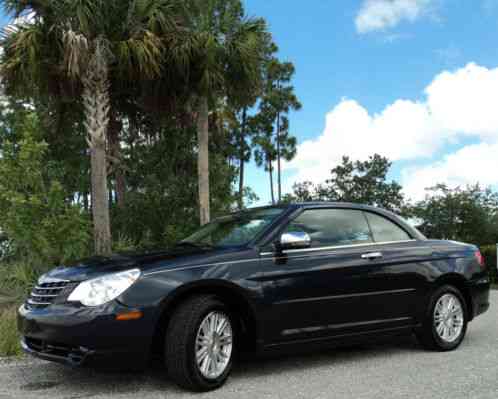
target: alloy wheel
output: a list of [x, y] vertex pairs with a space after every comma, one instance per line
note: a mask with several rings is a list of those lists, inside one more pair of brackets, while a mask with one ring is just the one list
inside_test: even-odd
[[459, 298], [455, 295], [451, 293], [446, 293], [440, 297], [435, 306], [434, 313], [434, 328], [440, 339], [448, 343], [453, 343], [461, 336], [464, 325], [464, 313], [462, 305]]
[[203, 377], [207, 379], [212, 380], [219, 378], [226, 370], [231, 358], [233, 346], [233, 331], [229, 317], [225, 314], [219, 311], [215, 311], [208, 314], [201, 323], [198, 331], [195, 343], [196, 362], [199, 370]]

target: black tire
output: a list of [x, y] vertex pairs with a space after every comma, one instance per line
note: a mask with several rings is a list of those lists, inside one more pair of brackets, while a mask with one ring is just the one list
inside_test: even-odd
[[[165, 361], [168, 374], [171, 380], [182, 388], [196, 392], [203, 392], [213, 390], [222, 386], [226, 381], [230, 373], [232, 366], [232, 362], [234, 355], [233, 350], [228, 364], [222, 375], [215, 379], [207, 379], [201, 373], [197, 364], [195, 352], [195, 343], [198, 331], [202, 322], [207, 315], [214, 311], [219, 311], [227, 315], [232, 326], [234, 325], [233, 320], [225, 304], [213, 296], [203, 295], [193, 297], [182, 303], [176, 308], [170, 320], [165, 338]], [[235, 328], [232, 334], [234, 334], [232, 346], [235, 349]]]
[[[468, 323], [468, 311], [466, 302], [460, 291], [452, 285], [445, 285], [438, 288], [431, 296], [427, 310], [421, 328], [415, 331], [417, 337], [420, 343], [427, 349], [435, 351], [452, 351], [459, 347], [465, 336]], [[457, 339], [452, 342], [448, 342], [442, 339], [437, 332], [434, 321], [434, 314], [436, 305], [440, 298], [446, 294], [451, 294], [458, 298], [463, 311], [463, 324], [461, 332]]]

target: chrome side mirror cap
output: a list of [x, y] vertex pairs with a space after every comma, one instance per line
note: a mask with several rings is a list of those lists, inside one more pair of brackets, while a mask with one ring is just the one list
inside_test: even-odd
[[282, 234], [280, 239], [279, 246], [281, 250], [310, 248], [311, 244], [311, 238], [309, 234], [305, 232], [289, 232]]

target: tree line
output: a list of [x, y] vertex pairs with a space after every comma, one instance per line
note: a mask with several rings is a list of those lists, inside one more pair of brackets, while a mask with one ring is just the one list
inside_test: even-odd
[[293, 193], [286, 195], [284, 201], [291, 202], [320, 201], [335, 201], [359, 203], [382, 207], [402, 215], [421, 230], [423, 234], [430, 238], [462, 241], [482, 246], [498, 244], [498, 193], [489, 188], [483, 188], [478, 184], [453, 188], [441, 183], [436, 183], [426, 188], [423, 199], [415, 201], [408, 200], [404, 195], [402, 186], [394, 180], [389, 181], [388, 176], [392, 164], [387, 158], [375, 154], [364, 161], [354, 161], [345, 156], [340, 164], [331, 170], [330, 177], [325, 182], [316, 184], [309, 181], [297, 183], [293, 186]]
[[[62, 248], [71, 226], [78, 227], [83, 241], [92, 225], [93, 247], [90, 252], [109, 254], [118, 241], [128, 240], [136, 245], [163, 245], [174, 241], [200, 224], [208, 223], [212, 215], [249, 205], [257, 197], [245, 183], [245, 164], [252, 158], [268, 172], [272, 201], [281, 201], [281, 159], [292, 160], [296, 151], [296, 139], [291, 133], [289, 112], [302, 107], [292, 87], [294, 64], [278, 59], [278, 48], [263, 18], [248, 17], [240, 0], [4, 0], [5, 12], [15, 20], [5, 27], [0, 38], [1, 47], [0, 72], [4, 94], [0, 119], [1, 167], [0, 198], [3, 214], [0, 218], [1, 231], [24, 252], [51, 245], [37, 241], [35, 230], [45, 225], [45, 239], [50, 240], [54, 227], [65, 232], [52, 239]], [[41, 223], [29, 227], [29, 216]]]

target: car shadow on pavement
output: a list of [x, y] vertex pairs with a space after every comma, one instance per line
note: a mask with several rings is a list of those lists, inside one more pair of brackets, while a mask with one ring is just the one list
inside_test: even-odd
[[276, 375], [302, 369], [311, 370], [315, 368], [341, 366], [345, 366], [349, 363], [361, 361], [361, 359], [372, 358], [379, 356], [393, 355], [400, 352], [423, 351], [423, 350], [414, 337], [408, 336], [393, 337], [389, 341], [385, 340], [376, 342], [325, 348], [316, 347], [312, 348], [305, 348], [292, 352], [271, 354], [262, 358], [249, 358], [239, 362], [234, 366], [233, 375], [237, 375], [254, 376], [271, 374]]
[[[74, 399], [105, 395], [112, 395], [124, 394], [131, 395], [140, 391], [140, 397], [145, 392], [183, 392], [168, 380], [166, 371], [157, 365], [141, 372], [121, 371], [110, 371], [87, 369], [76, 369], [51, 363], [35, 361], [21, 367], [16, 372], [15, 379], [22, 383], [17, 388], [23, 392], [22, 398], [34, 396], [38, 398], [57, 396]], [[383, 356], [388, 356], [415, 351], [423, 351], [412, 337], [398, 337], [389, 341], [323, 350], [313, 349], [308, 353], [274, 354], [261, 358], [247, 357], [235, 363], [231, 379], [231, 384], [244, 383], [249, 379], [260, 378], [270, 378], [289, 373], [298, 373], [304, 370], [309, 373], [316, 369], [334, 367], [346, 367], [351, 363]]]

